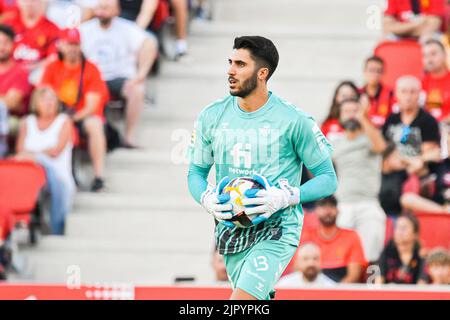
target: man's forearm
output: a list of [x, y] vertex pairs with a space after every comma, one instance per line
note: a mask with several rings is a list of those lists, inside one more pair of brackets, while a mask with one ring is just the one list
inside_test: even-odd
[[364, 118], [362, 122], [362, 126], [365, 133], [369, 139], [371, 143], [373, 152], [380, 153], [384, 151], [386, 147], [386, 143], [379, 129], [376, 128], [371, 122], [368, 118]]
[[146, 29], [149, 25], [152, 20], [157, 9], [158, 4], [158, 0], [144, 0], [142, 3], [140, 11], [136, 19], [136, 24], [143, 29]]
[[344, 283], [356, 283], [360, 281], [361, 279], [361, 274], [363, 269], [361, 265], [356, 263], [350, 263], [347, 268], [347, 275], [339, 282]]
[[385, 20], [384, 23], [384, 29], [385, 33], [391, 33], [402, 36], [405, 35], [413, 33], [420, 25], [415, 21], [409, 22], [399, 22], [392, 18], [389, 18], [389, 20]]
[[336, 191], [337, 187], [337, 179], [336, 175], [331, 159], [327, 159], [319, 165], [313, 169], [309, 169], [314, 176], [314, 177], [300, 187], [300, 202], [305, 203], [313, 201], [332, 195]]
[[210, 170], [210, 168], [205, 168], [195, 165], [191, 164], [189, 168], [188, 175], [188, 188], [192, 196], [197, 203], [201, 204], [201, 197], [204, 192], [208, 186], [207, 178]]

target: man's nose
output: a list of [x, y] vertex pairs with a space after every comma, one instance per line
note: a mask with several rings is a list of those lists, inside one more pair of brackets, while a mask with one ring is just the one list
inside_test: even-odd
[[228, 75], [235, 75], [236, 73], [235, 67], [232, 65], [231, 64], [228, 70]]

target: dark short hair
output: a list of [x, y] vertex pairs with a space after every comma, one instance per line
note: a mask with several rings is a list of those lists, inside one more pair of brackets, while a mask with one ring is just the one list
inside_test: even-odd
[[384, 61], [381, 57], [374, 55], [366, 59], [365, 62], [364, 67], [368, 67], [366, 66], [371, 62], [375, 62], [381, 64], [384, 70], [385, 63]]
[[267, 79], [268, 81], [276, 69], [278, 65], [279, 59], [279, 55], [277, 50], [275, 46], [272, 41], [266, 38], [259, 36], [244, 36], [240, 37], [235, 37], [233, 49], [246, 49], [250, 51], [253, 60], [257, 63], [258, 67], [264, 67], [268, 68], [269, 72]]
[[425, 41], [422, 46], [424, 47], [428, 45], [433, 45], [433, 44], [437, 45], [445, 54], [446, 50], [444, 45], [441, 41], [432, 38]]
[[330, 196], [317, 200], [316, 203], [317, 206], [322, 206], [331, 205], [335, 207], [336, 207], [338, 202], [337, 201], [336, 197], [334, 195], [330, 195]]
[[2, 33], [6, 35], [12, 41], [14, 41], [15, 35], [13, 29], [6, 25], [0, 24], [0, 33]]

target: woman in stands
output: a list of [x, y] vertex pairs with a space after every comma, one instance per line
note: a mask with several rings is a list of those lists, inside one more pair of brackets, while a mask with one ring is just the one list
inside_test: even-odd
[[359, 99], [360, 95], [359, 91], [356, 85], [351, 81], [342, 81], [335, 90], [330, 109], [328, 114], [326, 118], [321, 127], [321, 130], [326, 137], [332, 142], [333, 138], [345, 132], [339, 122], [339, 106], [342, 101], [350, 99]]
[[382, 253], [378, 263], [380, 274], [375, 281], [379, 284], [386, 283], [411, 284], [416, 284], [423, 272], [424, 265], [424, 261], [419, 254], [420, 246], [418, 239], [419, 235], [419, 224], [417, 218], [410, 214], [402, 214], [396, 221], [394, 231], [393, 239], [389, 241]]
[[17, 145], [17, 159], [32, 160], [36, 161], [45, 168], [47, 180], [47, 184], [51, 197], [50, 221], [52, 233], [56, 235], [64, 235], [65, 218], [71, 207], [75, 188], [75, 184], [73, 179], [71, 166], [72, 156], [72, 125], [71, 121], [66, 114], [60, 112], [60, 106], [56, 93], [49, 87], [45, 86], [37, 88], [33, 93], [31, 100], [31, 109], [33, 113], [22, 120], [19, 133]]

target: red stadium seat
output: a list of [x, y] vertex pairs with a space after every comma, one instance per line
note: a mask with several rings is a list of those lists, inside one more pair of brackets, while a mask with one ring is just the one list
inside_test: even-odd
[[374, 52], [375, 55], [381, 57], [385, 62], [385, 72], [383, 77], [383, 81], [385, 84], [394, 88], [396, 80], [403, 75], [412, 75], [421, 78], [423, 73], [423, 69], [420, 45], [416, 42], [411, 40], [403, 40], [401, 41], [386, 41], [378, 44]]
[[170, 16], [170, 6], [168, 1], [166, 0], [158, 0], [158, 5], [155, 12], [153, 19], [150, 26], [150, 29], [154, 31], [158, 31], [167, 18]]
[[415, 214], [419, 221], [420, 225], [420, 237], [421, 245], [425, 248], [430, 249], [436, 247], [444, 247], [450, 250], [450, 215], [445, 213], [441, 214], [436, 214], [421, 212], [416, 212]]
[[40, 166], [32, 162], [27, 162], [8, 160], [0, 160], [0, 207], [11, 210], [14, 214], [14, 218], [15, 222], [22, 221], [29, 223], [30, 219], [30, 213], [34, 210], [40, 191], [46, 182], [45, 170]]

